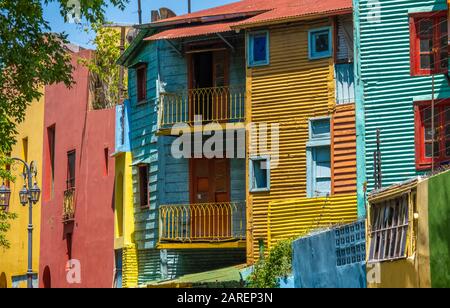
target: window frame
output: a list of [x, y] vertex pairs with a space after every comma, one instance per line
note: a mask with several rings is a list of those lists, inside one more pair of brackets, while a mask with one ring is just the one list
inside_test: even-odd
[[[368, 233], [368, 246], [367, 259], [369, 264], [391, 261], [408, 258], [410, 251], [410, 246], [408, 242], [409, 235], [413, 221], [412, 213], [415, 208], [416, 192], [407, 192], [389, 199], [375, 202], [370, 205], [370, 215]], [[385, 217], [386, 214], [390, 215], [390, 212], [386, 213], [387, 207], [394, 207], [394, 211], [390, 223], [389, 216], [386, 222]], [[395, 233], [394, 248], [393, 254], [391, 254], [392, 242]], [[377, 259], [375, 257], [377, 246], [378, 250]], [[382, 257], [380, 246], [384, 249]], [[387, 246], [385, 246], [389, 237], [390, 241]], [[404, 204], [395, 203], [400, 200]], [[381, 235], [377, 238], [373, 237], [377, 234]], [[395, 214], [402, 216], [395, 216]], [[403, 220], [399, 221], [401, 217]], [[386, 249], [388, 253], [386, 256]]]
[[[332, 27], [330, 26], [325, 26], [327, 27], [316, 28], [308, 30], [308, 54], [309, 60], [315, 60], [320, 59], [329, 58], [333, 56], [333, 34]], [[326, 52], [318, 52], [314, 51], [315, 47], [313, 43], [313, 35], [318, 32], [324, 32], [322, 31], [326, 31], [328, 32], [329, 50]]]
[[[137, 166], [138, 170], [139, 191], [139, 202], [140, 208], [146, 209], [145, 208], [150, 208], [149, 196], [150, 198], [149, 181], [149, 165], [147, 164], [140, 164]], [[146, 189], [146, 196], [144, 195], [145, 193], [143, 189], [144, 185], [142, 177], [141, 169], [145, 169]], [[144, 204], [144, 197], [146, 202]]]
[[[142, 104], [146, 102], [147, 100], [147, 65], [146, 63], [142, 63], [135, 67], [136, 81], [136, 96], [137, 104]], [[142, 79], [140, 79], [140, 73], [139, 73], [142, 69], [143, 73]], [[142, 93], [139, 91], [143, 91]]]
[[[423, 120], [423, 109], [427, 108], [431, 108], [431, 101], [422, 101], [418, 102], [415, 102], [414, 109], [415, 139], [415, 149], [416, 169], [420, 171], [431, 169], [433, 157], [426, 157], [425, 130], [425, 126]], [[439, 123], [434, 125], [440, 128], [437, 137], [439, 141], [439, 156], [434, 159], [434, 163], [439, 164], [450, 162], [450, 156], [446, 156], [445, 150], [446, 148], [446, 141], [450, 139], [450, 138], [446, 138], [445, 129], [445, 108], [450, 107], [450, 99], [446, 99], [434, 105], [437, 110], [434, 114], [439, 116]]]
[[[252, 67], [265, 66], [270, 64], [270, 34], [268, 30], [262, 30], [260, 31], [256, 31], [248, 32], [247, 35], [247, 63], [248, 67]], [[253, 56], [254, 42], [253, 38], [260, 35], [264, 35], [266, 38], [266, 60], [254, 61]]]
[[[265, 192], [269, 192], [270, 190], [271, 167], [270, 160], [270, 156], [264, 155], [260, 156], [251, 157], [249, 160], [249, 191], [252, 193]], [[266, 187], [262, 188], [260, 188], [254, 187], [254, 182], [253, 180], [255, 175], [254, 168], [255, 167], [254, 162], [256, 161], [266, 161], [266, 183], [267, 183]]]
[[[68, 190], [77, 188], [76, 187], [76, 165], [77, 167], [76, 161], [77, 157], [76, 153], [76, 149], [74, 149], [67, 152], [67, 164], [66, 183], [66, 189]], [[71, 174], [70, 158], [73, 154], [73, 156], [74, 161], [73, 162], [73, 174]]]
[[[309, 132], [308, 133], [309, 139], [306, 145], [306, 149], [307, 161], [306, 159], [307, 167], [307, 197], [310, 198], [324, 197], [322, 196], [316, 196], [314, 189], [315, 185], [314, 185], [316, 177], [315, 172], [315, 163], [314, 154], [317, 148], [324, 147], [328, 147], [330, 151], [330, 172], [331, 172], [332, 157], [331, 152], [331, 116], [320, 117], [310, 118], [308, 121]], [[323, 120], [329, 120], [330, 124], [330, 131], [328, 136], [324, 136], [316, 137], [313, 136], [313, 121], [321, 121]], [[330, 173], [330, 185], [332, 186], [332, 176]], [[329, 196], [332, 192], [331, 186]]]
[[[416, 13], [409, 14], [410, 36], [410, 72], [411, 76], [429, 76], [435, 74], [448, 73], [448, 65], [444, 68], [440, 68], [439, 62], [441, 61], [440, 55], [441, 55], [439, 43], [439, 37], [442, 36], [440, 27], [437, 26], [441, 17], [447, 18], [447, 11], [430, 11], [432, 12]], [[433, 24], [433, 33], [432, 38], [433, 46], [433, 50], [437, 50], [434, 55], [439, 55], [439, 60], [435, 59], [434, 68], [432, 69], [420, 69], [420, 38], [417, 34], [417, 31], [419, 23], [421, 19], [431, 19]], [[447, 56], [448, 54], [448, 48], [447, 50]], [[448, 55], [447, 57], [447, 63], [448, 61]]]

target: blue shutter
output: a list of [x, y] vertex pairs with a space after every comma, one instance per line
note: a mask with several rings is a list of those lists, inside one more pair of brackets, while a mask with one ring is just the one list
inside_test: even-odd
[[325, 196], [331, 193], [331, 162], [330, 147], [318, 147], [314, 149], [315, 154], [314, 157], [315, 163], [314, 161], [315, 168], [314, 173], [315, 177], [314, 182], [314, 192], [313, 192], [315, 196]]

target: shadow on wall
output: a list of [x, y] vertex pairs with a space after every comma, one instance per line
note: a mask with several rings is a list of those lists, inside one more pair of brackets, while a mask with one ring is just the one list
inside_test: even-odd
[[51, 274], [49, 266], [47, 266], [44, 268], [43, 277], [43, 284], [44, 288], [51, 288]]
[[5, 288], [7, 288], [8, 287], [7, 282], [7, 278], [5, 273], [3, 273], [5, 272], [1, 273], [0, 278], [0, 289]]

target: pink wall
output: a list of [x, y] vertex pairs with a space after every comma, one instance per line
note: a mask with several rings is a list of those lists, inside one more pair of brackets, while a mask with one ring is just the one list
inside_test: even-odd
[[[105, 173], [105, 148], [109, 148], [109, 155], [114, 151], [115, 109], [92, 111], [88, 111], [88, 70], [77, 63], [77, 57], [91, 57], [91, 51], [82, 51], [72, 56], [72, 64], [75, 68], [73, 75], [76, 84], [69, 90], [62, 84], [45, 87], [45, 100], [43, 178], [43, 202], [42, 206], [39, 280], [40, 287], [44, 287], [44, 281], [51, 277], [51, 287], [112, 287], [114, 264], [114, 160], [108, 156], [109, 173]], [[71, 225], [62, 224], [63, 197], [66, 186], [67, 162], [67, 152], [76, 150], [76, 207], [72, 233], [71, 258], [79, 260], [81, 265], [81, 284], [68, 284], [66, 277], [66, 263], [69, 259], [69, 242], [67, 233]], [[49, 145], [47, 128], [55, 124], [56, 138], [55, 146], [54, 193], [51, 197], [51, 174]]]

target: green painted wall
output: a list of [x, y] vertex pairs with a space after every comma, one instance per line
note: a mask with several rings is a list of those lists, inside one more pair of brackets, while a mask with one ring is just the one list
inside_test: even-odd
[[438, 287], [450, 287], [450, 198], [450, 170], [444, 173], [430, 178], [428, 182], [429, 195], [428, 193], [429, 228], [430, 264], [431, 276], [431, 284], [433, 288]]

